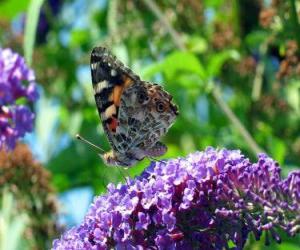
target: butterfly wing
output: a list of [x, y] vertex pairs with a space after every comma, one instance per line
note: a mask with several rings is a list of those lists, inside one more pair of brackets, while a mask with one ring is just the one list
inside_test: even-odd
[[170, 126], [174, 123], [175, 119], [178, 114], [178, 110], [176, 105], [172, 103], [172, 96], [163, 90], [161, 86], [142, 81], [138, 86], [132, 86], [125, 90], [121, 99], [121, 105], [119, 110], [120, 124], [119, 130], [121, 134], [123, 134], [126, 141], [119, 140], [120, 144], [124, 143], [125, 150], [131, 155], [138, 159], [141, 159], [146, 156], [158, 156], [165, 153], [166, 147], [159, 143], [160, 137], [166, 133]]
[[100, 117], [105, 131], [107, 135], [112, 148], [117, 151], [115, 137], [118, 135], [117, 130], [119, 123], [119, 111], [122, 93], [123, 93], [125, 89], [134, 84], [138, 84], [140, 80], [138, 76], [134, 74], [131, 70], [127, 68], [109, 52], [106, 48], [100, 47], [93, 48], [91, 55], [91, 59], [90, 63], [92, 80], [94, 95], [98, 111]]
[[93, 49], [91, 56], [91, 70], [93, 87], [97, 107], [105, 131], [112, 148], [121, 162], [128, 162], [132, 159], [139, 160], [146, 156], [159, 155], [164, 153], [166, 149], [158, 142], [161, 136], [166, 133], [169, 127], [173, 124], [178, 113], [176, 105], [172, 103], [172, 97], [158, 85], [142, 81], [130, 69], [126, 67], [118, 60], [105, 48], [97, 47]]

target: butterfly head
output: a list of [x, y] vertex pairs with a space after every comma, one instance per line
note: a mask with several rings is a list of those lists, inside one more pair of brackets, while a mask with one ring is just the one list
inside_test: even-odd
[[135, 164], [136, 164], [137, 161], [135, 159], [129, 160], [131, 159], [123, 159], [121, 160], [117, 153], [113, 151], [109, 151], [109, 152], [103, 154], [99, 154], [99, 155], [102, 159], [106, 165], [111, 166], [116, 166], [129, 167]]
[[113, 151], [109, 151], [109, 152], [103, 154], [99, 154], [99, 155], [102, 159], [106, 165], [113, 166], [119, 165], [117, 164], [116, 163], [116, 159], [115, 155]]

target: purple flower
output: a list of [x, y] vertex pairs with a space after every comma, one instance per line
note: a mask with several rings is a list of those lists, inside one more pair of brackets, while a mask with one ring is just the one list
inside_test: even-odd
[[[34, 118], [34, 115], [26, 105], [37, 100], [38, 94], [34, 80], [35, 78], [33, 71], [27, 67], [24, 58], [15, 53], [10, 49], [0, 49], [0, 149], [3, 148], [14, 149], [17, 139], [23, 137], [26, 132], [32, 131]], [[17, 104], [19, 100], [25, 105], [21, 105]]]
[[128, 185], [109, 185], [107, 194], [95, 198], [82, 224], [68, 231], [53, 243], [53, 249], [182, 249], [229, 249], [229, 244], [235, 244], [235, 249], [243, 249], [250, 232], [259, 240], [266, 233], [266, 245], [272, 237], [277, 243], [281, 241], [278, 231], [285, 231], [288, 235], [293, 236], [300, 231], [300, 171], [292, 172], [286, 179], [282, 179], [280, 173], [281, 169], [276, 162], [264, 154], [259, 154], [257, 163], [252, 163], [237, 150], [217, 150], [213, 148], [208, 148], [203, 152], [196, 152], [184, 158], [173, 159], [163, 162], [152, 163], [141, 176], [133, 180], [128, 180]]
[[148, 227], [148, 226], [151, 222], [149, 215], [142, 212], [138, 212], [138, 220], [136, 224], [136, 229], [138, 230], [145, 229], [145, 231]]

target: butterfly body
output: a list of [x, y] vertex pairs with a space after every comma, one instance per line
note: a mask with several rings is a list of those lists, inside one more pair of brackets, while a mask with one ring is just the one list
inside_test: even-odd
[[172, 101], [172, 96], [164, 90], [159, 85], [143, 81], [128, 68], [124, 66], [121, 62], [111, 55], [107, 49], [101, 47], [97, 47], [93, 49], [91, 56], [91, 70], [94, 93], [98, 112], [101, 118], [104, 130], [106, 133], [112, 149], [110, 152], [105, 153], [102, 157], [107, 165], [113, 165], [130, 167], [146, 157], [154, 157], [162, 155], [166, 152], [167, 147], [160, 142], [160, 137], [166, 133], [169, 127], [173, 124], [178, 113], [178, 108]]

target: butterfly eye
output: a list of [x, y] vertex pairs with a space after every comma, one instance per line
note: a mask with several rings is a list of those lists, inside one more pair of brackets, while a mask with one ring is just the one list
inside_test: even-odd
[[156, 108], [157, 112], [161, 112], [160, 113], [164, 111], [165, 107], [163, 103], [164, 102], [157, 102], [156, 104]]
[[138, 99], [139, 103], [143, 103], [149, 100], [149, 98], [145, 92], [143, 91], [142, 91], [138, 93]]

